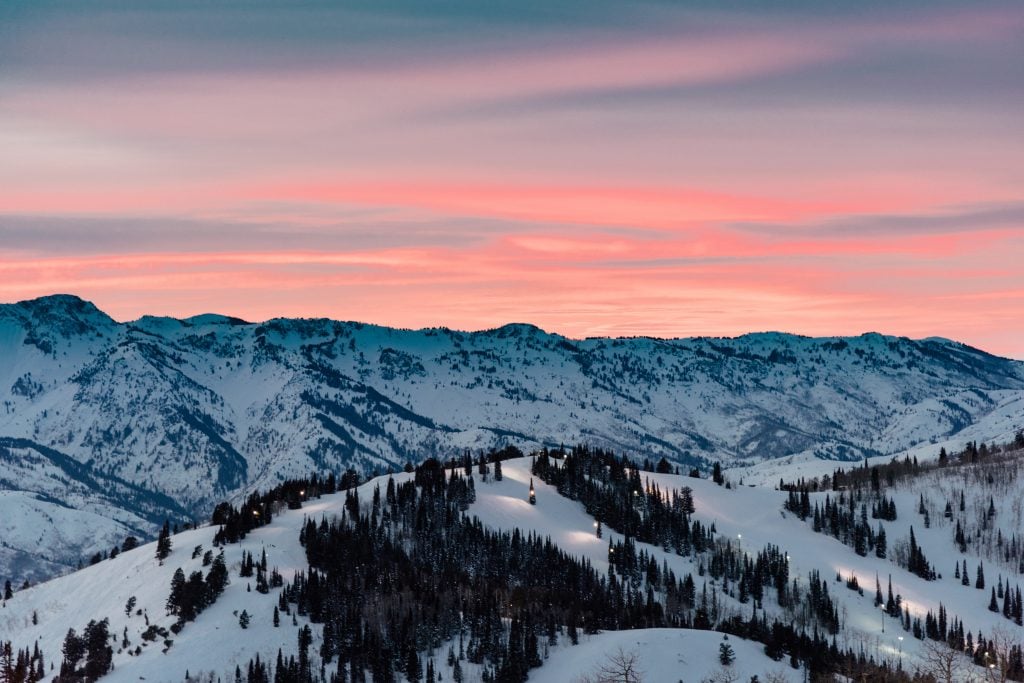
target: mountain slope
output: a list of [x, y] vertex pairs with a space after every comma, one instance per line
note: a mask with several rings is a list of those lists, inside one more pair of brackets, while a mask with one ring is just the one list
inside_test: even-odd
[[[164, 610], [174, 569], [202, 570], [201, 559], [193, 556], [193, 548], [211, 549], [215, 528], [207, 527], [174, 535], [172, 555], [160, 566], [150, 544], [66, 576], [15, 594], [0, 611], [0, 637], [26, 648], [37, 642], [51, 662], [58, 662], [61, 644], [69, 626], [80, 632], [89, 619], [109, 618], [115, 643], [114, 670], [104, 681], [177, 682], [206, 671], [231, 681], [235, 667], [258, 655], [271, 662], [280, 647], [287, 656], [296, 652], [297, 630], [309, 622], [302, 616], [283, 618], [280, 628], [272, 625], [272, 612], [279, 599], [279, 588], [266, 595], [247, 590], [253, 581], [239, 576], [243, 553], [267, 554], [269, 566], [279, 568], [286, 582], [308, 567], [299, 536], [305, 522], [340, 516], [345, 508], [344, 492], [306, 502], [300, 510], [283, 510], [269, 525], [257, 528], [242, 542], [225, 546], [231, 582], [224, 594], [181, 632], [148, 643], [141, 636], [149, 624], [169, 629], [175, 619]], [[644, 473], [645, 487], [655, 482], [664, 491], [690, 486], [695, 503], [694, 520], [715, 529], [722, 542], [733, 539], [752, 557], [768, 543], [779, 544], [789, 559], [789, 575], [806, 591], [808, 574], [817, 571], [826, 581], [843, 618], [836, 640], [842, 647], [858, 647], [877, 661], [901, 662], [908, 672], [920, 665], [927, 641], [916, 639], [872, 604], [874, 576], [889, 577], [912, 617], [921, 618], [942, 603], [971, 630], [989, 635], [1002, 627], [1016, 643], [1024, 639], [1024, 629], [986, 609], [988, 591], [962, 585], [950, 575], [929, 582], [902, 569], [891, 559], [863, 556], [781, 510], [786, 493], [762, 488], [723, 488], [707, 480]], [[477, 498], [468, 511], [490, 528], [534, 531], [577, 557], [585, 558], [602, 574], [608, 573], [608, 544], [624, 538], [607, 527], [602, 538], [594, 536], [594, 520], [579, 503], [560, 496], [556, 489], [534, 478], [538, 504], [527, 503], [531, 459], [505, 460], [503, 481], [485, 480], [475, 473]], [[563, 634], [544, 665], [530, 673], [530, 681], [567, 681], [591, 671], [618, 648], [639, 654], [646, 681], [702, 680], [717, 671], [719, 633], [678, 629], [606, 632], [581, 638], [581, 644], [572, 648]], [[886, 491], [896, 498], [900, 520], [889, 527], [891, 546], [901, 540], [912, 523], [928, 556], [941, 569], [965, 559], [972, 569], [984, 559], [991, 584], [999, 572], [1001, 581], [1020, 583], [1020, 573], [971, 550], [961, 554], [952, 548], [949, 521], [923, 528], [914, 516], [918, 494], [939, 505], [948, 493], [941, 480], [926, 480]], [[704, 588], [721, 603], [721, 618], [748, 617], [753, 605], [736, 600], [736, 586], [703, 574], [704, 557], [680, 555], [640, 543], [640, 548], [681, 576], [692, 573], [699, 593]], [[742, 680], [777, 672], [791, 680], [802, 680], [802, 673], [765, 656], [762, 644], [731, 638]], [[1016, 477], [1003, 492], [1008, 496], [995, 507], [997, 524], [1020, 527], [1021, 518], [1012, 501], [1020, 498], [1024, 478]], [[986, 501], [988, 492], [968, 489], [965, 520]], [[839, 571], [844, 579], [855, 573], [865, 590], [863, 596], [831, 580]], [[367, 505], [377, 487], [386, 488], [386, 476], [360, 486], [359, 498]], [[783, 615], [800, 621], [767, 595], [762, 607], [766, 616]], [[432, 654], [447, 681], [453, 679], [445, 664], [446, 646]], [[253, 617], [244, 633], [237, 619], [243, 609]], [[126, 614], [125, 603], [134, 595], [139, 613]], [[315, 626], [313, 649], [316, 653], [321, 635]], [[469, 681], [478, 670], [464, 662]], [[395, 483], [407, 481], [412, 475], [396, 474]], [[976, 470], [967, 467], [960, 473], [967, 477]]]
[[[946, 340], [913, 340], [868, 334], [859, 337], [815, 339], [775, 333], [754, 334], [732, 339], [569, 339], [522, 324], [469, 334], [440, 328], [413, 331], [318, 319], [278, 319], [256, 324], [213, 314], [182, 320], [149, 317], [119, 324], [87, 302], [64, 295], [0, 306], [0, 437], [26, 439], [88, 465], [98, 475], [110, 475], [173, 499], [191, 514], [206, 513], [216, 501], [312, 471], [385, 470], [424, 458], [514, 442], [527, 447], [580, 441], [701, 467], [715, 460], [747, 464], [788, 456], [843, 459], [890, 453], [952, 436], [1011, 408], [999, 430], [980, 438], [1005, 438], [1023, 423], [1024, 365]], [[37, 495], [43, 489], [25, 469], [14, 487]]]
[[109, 551], [112, 547], [121, 545], [126, 537], [146, 538], [153, 535], [165, 518], [185, 518], [188, 513], [168, 497], [105, 474], [94, 472], [92, 468], [54, 450], [23, 439], [0, 438], [0, 567], [9, 567], [8, 576], [37, 581], [75, 566], [77, 560]]

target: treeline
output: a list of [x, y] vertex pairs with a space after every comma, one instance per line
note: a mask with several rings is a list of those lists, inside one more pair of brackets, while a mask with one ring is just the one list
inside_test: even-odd
[[27, 648], [15, 650], [11, 642], [7, 641], [0, 641], [0, 683], [35, 683], [44, 679], [46, 675], [46, 669], [43, 656], [37, 642], [31, 650]]
[[922, 463], [915, 457], [893, 458], [887, 463], [869, 465], [866, 458], [862, 466], [851, 469], [837, 468], [829, 475], [807, 479], [801, 478], [793, 482], [786, 482], [780, 479], [779, 490], [804, 489], [815, 491], [857, 489], [870, 488], [877, 493], [883, 481], [889, 488], [902, 480], [916, 477], [942, 468], [959, 467], [973, 464], [999, 462], [1017, 457], [1024, 448], [1024, 430], [1019, 430], [1012, 441], [1002, 444], [979, 444], [975, 441], [968, 442], [960, 452], [950, 453], [941, 446], [936, 461]]
[[585, 446], [577, 446], [568, 451], [543, 449], [534, 456], [531, 472], [544, 482], [555, 487], [562, 496], [582, 503], [589, 514], [602, 524], [638, 541], [655, 545], [684, 556], [702, 552], [712, 544], [712, 534], [706, 527], [690, 518], [695, 509], [691, 489], [687, 487], [664, 492], [654, 483], [646, 487], [641, 480], [639, 467], [627, 457]]
[[299, 509], [303, 501], [318, 498], [322, 495], [354, 487], [360, 483], [360, 476], [356, 471], [349, 469], [339, 479], [333, 472], [322, 478], [315, 474], [307, 478], [288, 480], [263, 493], [254, 492], [247, 497], [240, 507], [236, 508], [229, 503], [223, 502], [216, 506], [211, 517], [211, 523], [219, 527], [214, 539], [214, 544], [233, 543], [238, 542], [254, 529], [269, 524], [277, 513], [286, 507], [290, 509]]

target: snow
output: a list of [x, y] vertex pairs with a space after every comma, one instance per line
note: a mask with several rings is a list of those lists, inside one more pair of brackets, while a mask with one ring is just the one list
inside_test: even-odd
[[[121, 325], [79, 298], [62, 296], [0, 306], [0, 436], [27, 438], [147, 488], [169, 494], [201, 518], [218, 501], [314, 471], [388, 471], [412, 460], [513, 443], [522, 448], [585, 442], [656, 460], [663, 455], [685, 467], [721, 460], [727, 465], [753, 465], [785, 458], [810, 463], [826, 458], [890, 455], [950, 440], [1002, 438], [1024, 425], [1024, 365], [941, 340], [916, 341], [873, 334], [849, 338], [810, 338], [769, 331], [735, 338], [570, 340], [521, 323], [473, 334], [443, 329], [405, 330], [319, 319], [281, 319], [249, 324], [222, 315], [206, 314], [183, 320], [149, 317]], [[33, 382], [31, 396], [14, 388], [21, 378]], [[26, 477], [18, 487], [38, 492], [38, 483]]]
[[[953, 563], [962, 557], [952, 547], [949, 523], [933, 510], [931, 528], [925, 529], [915, 512], [919, 491], [913, 487], [894, 491], [900, 519], [886, 523], [890, 546], [913, 525], [919, 543], [944, 578], [929, 583], [897, 567], [891, 560], [857, 556], [854, 551], [781, 510], [784, 494], [766, 487], [723, 488], [705, 479], [645, 473], [645, 477], [664, 489], [690, 485], [696, 505], [695, 518], [716, 527], [720, 537], [734, 539], [749, 553], [775, 542], [791, 555], [791, 575], [805, 583], [808, 570], [817, 569], [830, 584], [830, 594], [840, 605], [844, 627], [837, 639], [841, 647], [863, 647], [876, 656], [894, 661], [901, 653], [906, 667], [913, 662], [920, 644], [888, 618], [872, 605], [874, 577], [892, 575], [894, 589], [904, 596], [913, 614], [919, 615], [943, 602], [951, 615], [960, 615], [968, 629], [989, 633], [997, 624], [1024, 639], [1024, 630], [987, 611], [988, 592], [960, 586], [950, 575]], [[223, 596], [182, 631], [165, 654], [163, 643], [149, 643], [138, 657], [117, 651], [111, 681], [181, 682], [186, 672], [212, 671], [224, 677], [256, 654], [273, 660], [278, 649], [295, 653], [298, 629], [284, 616], [279, 629], [270, 624], [278, 589], [267, 595], [246, 591], [247, 581], [237, 575], [243, 551], [267, 553], [269, 566], [279, 568], [287, 581], [307, 563], [297, 537], [304, 519], [341, 514], [344, 493], [306, 502], [301, 510], [281, 512], [268, 526], [255, 530], [241, 543], [224, 548], [232, 579]], [[124, 614], [125, 602], [133, 595], [153, 623], [169, 627], [174, 619], [164, 613], [172, 573], [181, 566], [186, 574], [200, 568], [201, 559], [190, 559], [195, 545], [211, 550], [214, 528], [206, 527], [173, 535], [173, 552], [162, 567], [156, 563], [152, 544], [18, 593], [0, 609], [0, 637], [23, 647], [38, 642], [51, 662], [59, 658], [60, 646], [69, 626], [80, 631], [90, 619], [111, 618], [111, 632], [119, 637], [126, 627], [132, 649], [141, 643], [144, 617]], [[606, 527], [600, 540], [594, 534], [594, 522], [579, 503], [560, 497], [554, 489], [534, 477], [537, 505], [527, 503], [531, 458], [503, 461], [503, 481], [485, 481], [475, 472], [477, 499], [469, 510], [491, 528], [531, 531], [548, 537], [573, 555], [586, 558], [600, 571], [606, 571], [607, 543], [620, 536]], [[590, 672], [617, 648], [636, 653], [649, 681], [699, 681], [716, 673], [719, 633], [668, 629], [584, 635], [576, 648], [561, 643], [530, 679], [538, 681], [570, 681]], [[797, 672], [764, 656], [762, 645], [729, 637], [738, 657], [732, 668], [745, 680], [775, 671], [800, 681]], [[997, 503], [997, 523], [1020, 529], [1024, 477], [1018, 477]], [[640, 545], [679, 574], [692, 570], [699, 590], [706, 578], [698, 577], [690, 559]], [[936, 506], [943, 490], [960, 485], [948, 476], [919, 484]], [[854, 571], [866, 592], [862, 597], [832, 580], [838, 570], [844, 578]], [[386, 476], [360, 486], [360, 500], [370, 501], [374, 487], [386, 485]], [[720, 594], [724, 608], [748, 616], [751, 608]], [[250, 629], [241, 631], [237, 614], [244, 609], [253, 616]], [[998, 571], [1011, 574], [986, 560], [988, 582], [994, 583]], [[980, 557], [969, 552], [965, 556], [972, 571]], [[968, 512], [981, 503], [972, 497], [968, 490]], [[445, 647], [435, 655], [435, 663], [443, 666]], [[769, 615], [780, 611], [766, 598]], [[397, 483], [408, 479], [411, 475], [393, 474]], [[314, 628], [316, 650], [320, 629]], [[31, 624], [34, 611], [40, 624]]]
[[641, 629], [628, 631], [605, 632], [592, 636], [582, 636], [578, 646], [556, 649], [542, 667], [531, 672], [529, 680], [538, 683], [564, 683], [578, 680], [580, 676], [593, 674], [597, 668], [604, 666], [620, 652], [636, 657], [638, 667], [645, 681], [697, 683], [714, 676], [724, 668], [718, 661], [719, 644], [726, 642], [733, 648], [736, 659], [727, 669], [737, 676], [736, 681], [749, 681], [755, 674], [764, 682], [768, 673], [776, 673], [793, 682], [803, 681], [802, 671], [796, 671], [783, 662], [774, 662], [763, 653], [763, 645], [731, 636], [725, 642], [721, 633], [683, 629]]

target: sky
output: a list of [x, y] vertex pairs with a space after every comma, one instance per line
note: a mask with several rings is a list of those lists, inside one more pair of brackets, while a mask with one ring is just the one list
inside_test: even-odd
[[488, 328], [526, 321], [568, 336], [728, 336], [771, 329], [818, 336], [880, 332], [914, 337], [945, 336], [1003, 355], [1024, 359], [1024, 4], [1005, 2], [617, 2], [602, 0], [269, 1], [8, 0], [0, 4], [0, 302], [60, 292], [78, 294], [119, 319], [218, 312], [257, 321], [278, 316], [328, 317], [406, 327]]

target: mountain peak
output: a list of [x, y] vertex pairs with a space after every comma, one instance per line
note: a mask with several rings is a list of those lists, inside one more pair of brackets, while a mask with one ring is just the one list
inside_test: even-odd
[[528, 336], [548, 334], [538, 326], [528, 323], [522, 323], [514, 322], [505, 324], [499, 327], [484, 331], [483, 333], [494, 335], [500, 338], [509, 337]]
[[20, 301], [12, 305], [0, 306], [0, 309], [13, 308], [20, 311], [37, 324], [59, 326], [62, 332], [81, 333], [91, 329], [116, 325], [115, 321], [91, 302], [71, 294], [53, 294], [32, 299]]

